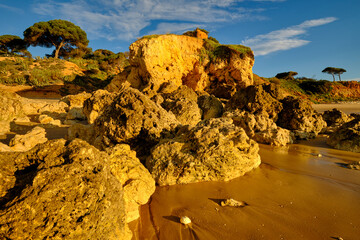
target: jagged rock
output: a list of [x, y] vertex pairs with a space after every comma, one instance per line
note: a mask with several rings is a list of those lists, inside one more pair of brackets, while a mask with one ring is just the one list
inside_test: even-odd
[[167, 94], [163, 94], [163, 101], [161, 105], [165, 110], [172, 112], [180, 123], [184, 125], [196, 125], [201, 119], [201, 111], [197, 103], [197, 94], [190, 88], [186, 86], [181, 86], [175, 91]]
[[261, 112], [254, 114], [244, 111], [236, 110], [234, 111], [224, 113], [224, 117], [227, 117], [232, 119], [235, 125], [240, 127], [244, 129], [249, 137], [256, 141], [260, 143], [268, 144], [276, 146], [284, 146], [290, 144], [294, 142], [294, 134], [290, 131], [277, 126], [272, 119], [271, 120], [266, 112]]
[[[7, 145], [1, 142], [0, 143], [0, 152], [8, 152], [13, 150]], [[0, 177], [1, 179], [1, 175]]]
[[85, 120], [88, 118], [84, 115], [83, 111], [83, 108], [81, 107], [74, 107], [72, 108], [71, 108], [68, 112], [66, 116], [66, 120]]
[[25, 134], [26, 135], [15, 135], [10, 141], [9, 145], [13, 151], [26, 151], [32, 148], [37, 145], [37, 144], [46, 142], [48, 140], [46, 137], [46, 132], [44, 128], [37, 126], [36, 126]]
[[10, 93], [10, 92], [4, 90], [0, 90], [0, 135], [6, 133], [10, 131], [10, 123], [14, 118], [19, 117], [25, 117], [23, 106], [21, 101], [21, 97], [14, 93]]
[[147, 159], [146, 166], [159, 186], [187, 183], [206, 181], [227, 181], [243, 175], [254, 168], [258, 167], [260, 163], [259, 148], [258, 144], [247, 136], [243, 129], [235, 126], [230, 118], [214, 118], [200, 122], [192, 129], [180, 129], [176, 137], [163, 140], [152, 149], [149, 157]]
[[93, 92], [91, 96], [84, 102], [83, 112], [85, 115], [89, 124], [90, 124], [94, 123], [97, 117], [102, 114], [106, 106], [110, 105], [113, 102], [114, 98], [118, 95], [115, 93], [109, 93], [108, 91], [104, 90], [98, 90], [94, 92]]
[[118, 179], [111, 173], [111, 169], [107, 154], [98, 150], [81, 140], [75, 140], [69, 143], [61, 139], [44, 143], [27, 152], [18, 154], [0, 154], [1, 172], [5, 163], [5, 174], [0, 174], [7, 176], [5, 185], [0, 192], [3, 197], [0, 202], [0, 238], [5, 239], [115, 239], [131, 239], [132, 235], [125, 221], [126, 217], [122, 186]]
[[17, 117], [13, 119], [13, 122], [17, 123], [21, 123], [30, 122], [30, 118], [26, 116], [22, 117]]
[[[247, 53], [243, 53], [223, 44], [218, 51], [206, 49], [206, 43], [210, 40], [180, 35], [172, 35], [149, 36], [142, 38], [130, 45], [130, 61], [129, 73], [125, 73], [110, 84], [108, 90], [117, 91], [116, 87], [122, 88], [126, 78], [132, 87], [138, 89], [150, 96], [159, 91], [164, 84], [171, 82], [178, 87], [182, 85], [186, 85], [196, 91], [208, 91], [216, 96], [219, 94], [230, 96], [229, 89], [234, 90], [236, 86], [243, 87], [253, 84], [252, 68], [254, 61], [253, 52], [249, 48]], [[213, 62], [207, 54], [212, 51], [221, 53]], [[225, 90], [221, 92], [216, 90], [221, 88]]]
[[59, 101], [58, 102], [47, 104], [44, 106], [40, 108], [39, 107], [37, 112], [40, 114], [45, 113], [66, 113], [68, 106], [65, 102]]
[[175, 116], [164, 109], [155, 103], [148, 97], [136, 89], [128, 88], [118, 93], [111, 104], [106, 107], [101, 115], [94, 122], [96, 137], [101, 145], [105, 147], [112, 146], [118, 143], [128, 143], [133, 147], [138, 147], [148, 149], [152, 144], [157, 142], [163, 135], [173, 130], [179, 123]]
[[212, 118], [216, 118], [221, 117], [224, 111], [224, 108], [222, 103], [219, 99], [212, 95], [203, 95], [198, 98], [198, 103], [199, 107], [202, 111], [202, 119], [205, 120]]
[[56, 119], [56, 120], [51, 117], [47, 115], [39, 115], [38, 118], [39, 123], [44, 124], [57, 126], [61, 126], [61, 121], [58, 119]]
[[243, 201], [238, 201], [231, 198], [230, 199], [226, 199], [222, 201], [221, 201], [220, 205], [223, 207], [227, 206], [234, 207], [245, 207], [247, 204]]
[[327, 125], [327, 132], [332, 132], [342, 125], [343, 124], [350, 121], [354, 119], [354, 117], [350, 116], [349, 116], [343, 112], [335, 108], [334, 109], [326, 111], [322, 114], [323, 119], [326, 121]]
[[61, 101], [66, 103], [69, 107], [69, 109], [76, 107], [80, 108], [83, 107], [84, 101], [89, 98], [91, 97], [91, 93], [84, 92], [74, 95], [68, 95], [62, 98], [61, 97]]
[[251, 113], [256, 114], [262, 112], [266, 112], [269, 116], [269, 117], [275, 121], [277, 120], [278, 113], [282, 110], [283, 107], [281, 102], [280, 102], [272, 96], [273, 92], [269, 93], [265, 91], [267, 85], [260, 85], [256, 86], [250, 86], [244, 89], [239, 90], [229, 101], [226, 105], [226, 110], [234, 110], [236, 109], [245, 110]]
[[73, 123], [68, 129], [67, 135], [66, 138], [68, 140], [73, 140], [77, 138], [79, 138], [83, 140], [96, 146], [96, 144], [94, 144], [95, 140], [95, 130], [93, 124], [89, 124]]
[[310, 103], [304, 100], [299, 99], [292, 96], [289, 96], [280, 101], [283, 103], [283, 110], [279, 114], [277, 125], [286, 129], [293, 131], [297, 139], [306, 139], [313, 138], [326, 127], [326, 122], [322, 118], [321, 114], [319, 114], [312, 108]]
[[355, 161], [345, 164], [343, 164], [344, 166], [350, 169], [359, 170], [360, 170], [360, 161]]
[[340, 127], [332, 134], [330, 136], [327, 141], [327, 144], [337, 149], [355, 152], [360, 152], [360, 118], [355, 118], [355, 119], [351, 121], [344, 124]]
[[126, 222], [130, 222], [140, 217], [139, 210], [139, 206], [147, 203], [151, 196], [155, 190], [155, 182], [148, 170], [144, 166], [136, 156], [136, 152], [131, 150], [129, 145], [123, 144], [119, 144], [109, 150], [110, 159], [111, 165], [111, 172], [116, 176], [123, 186], [126, 213]]

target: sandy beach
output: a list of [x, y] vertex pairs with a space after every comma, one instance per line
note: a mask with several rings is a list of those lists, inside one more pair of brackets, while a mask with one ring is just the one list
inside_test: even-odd
[[[131, 223], [131, 227], [134, 233], [134, 239], [267, 239], [358, 239], [360, 232], [359, 206], [360, 198], [360, 171], [345, 168], [340, 164], [360, 160], [360, 154], [332, 149], [326, 145], [326, 136], [319, 136], [315, 139], [283, 147], [273, 147], [260, 144], [260, 151], [262, 162], [259, 168], [241, 177], [229, 182], [211, 182], [163, 187], [158, 187], [147, 205], [141, 207], [141, 219]], [[335, 107], [349, 113], [360, 111], [360, 104], [320, 104], [313, 107], [319, 111], [330, 109]], [[241, 208], [220, 206], [221, 200], [230, 198], [245, 202], [249, 205]], [[180, 223], [180, 216], [188, 216], [193, 222], [186, 226]]]
[[[358, 239], [360, 231], [360, 221], [359, 217], [360, 207], [357, 203], [360, 201], [360, 171], [352, 170], [342, 167], [341, 163], [359, 160], [360, 154], [330, 149], [324, 143], [325, 137], [318, 138], [305, 143], [291, 145], [287, 147], [275, 148], [265, 145], [261, 145], [261, 153], [262, 163], [259, 168], [244, 176], [226, 183], [215, 182], [173, 186], [167, 187], [158, 187], [149, 204], [141, 207], [141, 219], [131, 223], [136, 239], [340, 239]], [[218, 203], [225, 198], [231, 198], [241, 201], [245, 201], [248, 205], [242, 208], [222, 207]], [[188, 216], [192, 221], [192, 225], [184, 226], [178, 221], [181, 216]]]

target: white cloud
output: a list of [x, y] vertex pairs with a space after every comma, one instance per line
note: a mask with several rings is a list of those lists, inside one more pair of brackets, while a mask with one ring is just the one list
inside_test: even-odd
[[283, 50], [288, 50], [294, 48], [303, 46], [311, 42], [309, 41], [298, 38], [302, 35], [306, 34], [308, 29], [314, 27], [324, 25], [336, 21], [337, 19], [333, 17], [324, 18], [311, 20], [306, 21], [298, 25], [292, 26], [284, 29], [273, 31], [269, 33], [261, 35], [256, 36], [241, 42], [243, 44], [251, 47], [254, 52], [257, 56], [270, 54], [270, 53]]
[[19, 14], [23, 14], [25, 12], [21, 9], [9, 6], [4, 4], [0, 4], [0, 8], [2, 8], [15, 13]]
[[[240, 8], [238, 4], [246, 0], [200, 0], [196, 1], [190, 0], [86, 0], [74, 0], [66, 1], [44, 0], [40, 0], [34, 5], [33, 9], [36, 13], [57, 18], [65, 19], [73, 22], [85, 30], [91, 38], [103, 37], [109, 39], [117, 39], [130, 40], [138, 37], [141, 30], [150, 25], [154, 25], [158, 24], [156, 29], [151, 32], [164, 33], [171, 31], [187, 30], [189, 26], [201, 26], [208, 27], [218, 23], [250, 18], [255, 10], [253, 9]], [[174, 28], [169, 29], [170, 26]]]

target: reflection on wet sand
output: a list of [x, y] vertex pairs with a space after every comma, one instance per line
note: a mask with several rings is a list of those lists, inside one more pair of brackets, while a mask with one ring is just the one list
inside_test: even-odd
[[[360, 171], [353, 170], [342, 167], [337, 163], [346, 163], [360, 159], [360, 154], [330, 149], [325, 145], [325, 137], [319, 137], [313, 140], [279, 148], [262, 145], [260, 151], [262, 162], [260, 167], [246, 175], [226, 183], [213, 182], [163, 187], [158, 187], [149, 204], [145, 205], [141, 208], [141, 220], [132, 222], [131, 226], [135, 235], [134, 239], [335, 239], [339, 238], [348, 239], [358, 239], [360, 232], [360, 221], [359, 217], [360, 207]], [[219, 200], [228, 198], [243, 201], [249, 204], [242, 208], [228, 207], [221, 207]], [[193, 223], [187, 225], [180, 224], [180, 216], [188, 216]]]

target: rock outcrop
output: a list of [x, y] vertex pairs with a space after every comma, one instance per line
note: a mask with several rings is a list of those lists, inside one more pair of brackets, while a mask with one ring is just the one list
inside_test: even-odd
[[142, 148], [147, 149], [159, 140], [162, 136], [171, 131], [180, 123], [173, 114], [168, 112], [160, 106], [155, 103], [148, 97], [136, 89], [128, 88], [118, 93], [110, 105], [106, 107], [101, 115], [95, 120], [94, 125], [97, 143], [100, 148], [104, 148], [115, 145], [118, 143], [127, 143], [136, 148]]
[[213, 119], [203, 121], [193, 128], [189, 129], [180, 129], [176, 137], [168, 139], [164, 139], [151, 150], [151, 153], [146, 162], [146, 166], [159, 186], [207, 181], [227, 181], [243, 175], [247, 172], [259, 166], [260, 162], [260, 157], [258, 153], [259, 148], [257, 143], [249, 138], [243, 129], [235, 126], [230, 118], [211, 118]]
[[327, 125], [327, 132], [332, 132], [334, 131], [341, 126], [341, 125], [354, 119], [354, 117], [350, 116], [349, 116], [343, 112], [335, 108], [334, 109], [326, 111], [322, 114], [323, 119], [326, 121]]
[[123, 186], [125, 206], [126, 212], [126, 222], [130, 222], [140, 217], [139, 210], [139, 206], [147, 203], [151, 196], [155, 190], [155, 182], [148, 170], [144, 166], [136, 156], [136, 152], [131, 150], [129, 145], [124, 144], [120, 144], [112, 148], [108, 151], [111, 167], [111, 171], [118, 179]]
[[85, 101], [84, 100], [83, 112], [85, 115], [89, 124], [90, 124], [94, 123], [97, 117], [102, 114], [106, 106], [110, 105], [114, 99], [117, 95], [116, 93], [109, 93], [108, 91], [104, 90], [98, 90], [94, 92], [93, 92], [89, 98]]
[[21, 100], [21, 97], [14, 93], [10, 93], [10, 92], [4, 90], [0, 90], [0, 135], [6, 133], [10, 131], [10, 123], [14, 118], [19, 117], [24, 117], [25, 115]]
[[206, 120], [212, 118], [216, 118], [221, 117], [224, 111], [224, 107], [222, 102], [219, 99], [212, 95], [203, 95], [199, 97], [198, 98], [198, 105], [201, 110], [202, 110], [202, 114], [201, 118], [204, 120]]
[[326, 127], [326, 122], [322, 118], [321, 114], [317, 113], [311, 106], [309, 102], [296, 98], [292, 96], [289, 96], [280, 101], [283, 103], [283, 110], [279, 113], [278, 118], [277, 125], [283, 128], [293, 131], [297, 139], [306, 139], [313, 138]]
[[273, 97], [277, 94], [275, 90], [266, 85], [260, 85], [256, 86], [250, 86], [244, 89], [239, 90], [229, 101], [226, 105], [226, 110], [234, 110], [238, 109], [247, 111], [253, 114], [261, 113], [262, 112], [266, 112], [270, 118], [276, 121], [279, 113], [283, 108], [282, 103], [277, 100], [277, 99]]
[[46, 132], [44, 128], [37, 126], [36, 126], [25, 134], [26, 135], [16, 135], [10, 140], [9, 147], [10, 147], [12, 151], [25, 151], [29, 150], [38, 144], [46, 142], [48, 140], [46, 137]]
[[173, 113], [179, 122], [184, 125], [195, 125], [201, 121], [201, 111], [198, 105], [198, 97], [196, 93], [190, 88], [186, 86], [180, 86], [178, 89], [170, 93], [162, 94], [163, 99], [161, 106], [166, 110]]
[[171, 82], [177, 86], [185, 85], [196, 91], [206, 91], [218, 97], [224, 97], [229, 98], [234, 92], [237, 87], [246, 87], [253, 83], [252, 67], [254, 63], [254, 57], [252, 51], [248, 48], [238, 45], [221, 45], [208, 39], [179, 35], [159, 35], [146, 36], [130, 45], [130, 66], [128, 74], [123, 74], [112, 83], [109, 86], [108, 90], [115, 91], [123, 85], [126, 81], [130, 83], [132, 88], [136, 88], [152, 96], [165, 84]]
[[332, 134], [330, 136], [327, 141], [327, 144], [337, 149], [355, 152], [360, 152], [360, 118], [355, 118], [355, 119], [351, 121], [344, 124], [340, 127]]
[[38, 146], [27, 152], [18, 154], [2, 153], [0, 157], [1, 175], [7, 177], [0, 179], [4, 184], [0, 192], [1, 196], [0, 225], [0, 235], [2, 239], [131, 239], [132, 235], [125, 221], [126, 216], [122, 185], [116, 176], [112, 173], [107, 154], [98, 150], [81, 140], [75, 140], [69, 143], [64, 140], [53, 140]]
[[260, 112], [256, 114], [253, 114], [246, 111], [234, 110], [236, 111], [226, 112], [223, 117], [228, 117], [232, 119], [235, 125], [244, 129], [249, 137], [259, 143], [269, 144], [276, 146], [284, 146], [288, 144], [292, 144], [295, 139], [294, 134], [290, 131], [277, 126], [273, 120], [269, 118], [268, 114], [265, 112]]

